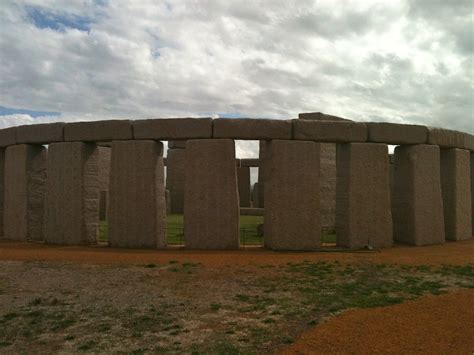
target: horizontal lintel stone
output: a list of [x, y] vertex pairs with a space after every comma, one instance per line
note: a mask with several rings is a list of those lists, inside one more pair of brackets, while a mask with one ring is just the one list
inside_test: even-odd
[[240, 159], [240, 166], [243, 167], [259, 167], [259, 160], [258, 158], [254, 159], [248, 158], [243, 158], [245, 159]]
[[308, 140], [320, 142], [348, 143], [359, 142], [367, 142], [368, 131], [366, 123], [347, 121], [324, 121], [314, 120], [298, 119], [293, 121], [293, 127], [294, 139], [301, 140]]
[[186, 140], [170, 140], [168, 143], [168, 148], [171, 149], [185, 149], [186, 147]]
[[213, 138], [226, 138], [248, 140], [254, 140], [287, 139], [291, 139], [292, 135], [292, 124], [290, 120], [279, 120], [261, 119], [241, 118], [237, 119], [227, 118], [213, 120]]
[[428, 132], [427, 127], [419, 125], [400, 124], [394, 123], [376, 122], [367, 123], [368, 129], [368, 141], [371, 142], [391, 144], [399, 145], [406, 144], [422, 144], [426, 143]]
[[313, 120], [332, 121], [351, 121], [351, 120], [343, 118], [336, 116], [325, 114], [321, 112], [311, 112], [309, 113], [300, 113], [298, 116], [299, 119], [309, 119]]
[[212, 138], [212, 118], [165, 118], [163, 119], [151, 119], [134, 121], [133, 125], [134, 139], [140, 139], [165, 140], [182, 140], [189, 139]]
[[437, 145], [443, 148], [458, 148], [463, 149], [465, 145], [465, 133], [457, 131], [438, 128], [428, 128], [428, 144]]
[[56, 123], [50, 123], [33, 125], [29, 125], [19, 126], [17, 129], [17, 144], [46, 144], [56, 142], [62, 142], [64, 139], [64, 129], [65, 123], [61, 122]]
[[64, 141], [75, 141], [92, 142], [101, 141], [124, 140], [132, 140], [132, 125], [130, 120], [107, 120], [105, 121], [81, 122], [66, 123], [64, 127]]
[[0, 147], [3, 148], [11, 145], [15, 145], [16, 143], [16, 135], [17, 127], [11, 127], [4, 129], [0, 129]]

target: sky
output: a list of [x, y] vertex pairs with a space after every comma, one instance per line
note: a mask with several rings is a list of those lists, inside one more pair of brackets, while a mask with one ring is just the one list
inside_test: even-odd
[[[298, 113], [318, 111], [360, 121], [374, 121], [423, 124], [474, 133], [474, 77], [473, 0], [341, 0], [272, 0], [264, 1], [200, 0], [153, 1], [137, 0], [0, 0], [0, 128], [42, 122], [111, 119], [132, 119], [166, 117], [252, 117], [285, 119], [296, 118]], [[255, 155], [256, 143], [238, 143], [237, 152], [242, 157]]]

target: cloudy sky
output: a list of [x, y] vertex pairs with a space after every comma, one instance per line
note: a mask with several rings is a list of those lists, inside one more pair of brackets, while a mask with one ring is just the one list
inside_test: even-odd
[[383, 121], [427, 124], [474, 133], [473, 0], [339, 1], [272, 0], [258, 1], [204, 0], [200, 1], [180, 0], [158, 1], [132, 0], [0, 0], [0, 127], [39, 122], [126, 118], [172, 117], [195, 116], [293, 118], [300, 112], [320, 111], [360, 121]]

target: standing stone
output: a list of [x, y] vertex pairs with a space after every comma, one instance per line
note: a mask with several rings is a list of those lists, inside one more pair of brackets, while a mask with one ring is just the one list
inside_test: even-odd
[[163, 149], [162, 142], [145, 141], [113, 141], [112, 146], [111, 174], [110, 181], [109, 232], [109, 246], [135, 248], [162, 248], [166, 246], [166, 210], [164, 180]]
[[258, 206], [253, 206], [255, 207], [264, 208], [264, 201], [265, 181], [267, 178], [266, 172], [267, 170], [267, 153], [266, 155], [268, 145], [270, 141], [259, 141], [259, 157], [258, 180]]
[[314, 142], [304, 141], [274, 140], [267, 146], [267, 154], [269, 174], [269, 179], [265, 181], [265, 193], [264, 232], [265, 246], [277, 250], [311, 250], [318, 249], [321, 245], [320, 202], [320, 145]]
[[237, 169], [238, 185], [240, 205], [240, 207], [250, 207], [250, 185], [251, 187], [250, 178], [250, 167], [238, 167]]
[[0, 149], [0, 239], [4, 238], [4, 181], [5, 161], [5, 149]]
[[331, 143], [321, 143], [320, 181], [321, 195], [320, 203], [321, 219], [322, 230], [327, 231], [334, 231], [335, 227], [336, 209], [336, 145]]
[[[471, 216], [472, 231], [471, 235], [474, 236], [474, 153], [472, 150], [470, 153], [470, 171], [471, 177], [470, 175], [471, 185], [471, 210], [472, 218]], [[0, 159], [0, 164], [1, 162], [1, 157]]]
[[97, 239], [99, 219], [99, 190], [98, 167], [98, 152], [97, 147], [94, 143], [68, 142], [50, 144], [48, 150], [47, 168], [48, 174], [45, 204], [45, 241], [52, 244], [75, 245], [97, 244]]
[[453, 241], [470, 239], [472, 236], [472, 216], [470, 172], [470, 151], [454, 148], [452, 149], [441, 149], [441, 182], [443, 201], [446, 240], [453, 240]]
[[167, 155], [166, 189], [170, 191], [171, 213], [174, 214], [183, 214], [184, 198], [185, 167], [185, 149], [169, 149]]
[[394, 238], [395, 241], [419, 246], [423, 245], [440, 244], [445, 242], [445, 236], [443, 210], [443, 204], [441, 192], [440, 171], [440, 151], [438, 146], [430, 145], [404, 145], [395, 148], [393, 168], [392, 187], [392, 207]]
[[169, 190], [165, 190], [165, 194], [166, 208], [166, 214], [169, 215], [171, 214], [171, 207], [170, 194]]
[[369, 246], [376, 248], [390, 247], [392, 243], [392, 221], [390, 203], [389, 158], [387, 145], [372, 143], [350, 143], [337, 145], [337, 159], [336, 226], [337, 246], [357, 249]]
[[184, 221], [185, 243], [186, 247], [194, 249], [239, 249], [239, 203], [236, 170], [234, 141], [229, 139], [200, 139], [198, 140], [188, 140], [186, 151], [186, 168], [184, 206]]
[[104, 222], [107, 218], [109, 194], [110, 165], [111, 163], [111, 147], [102, 147], [98, 146], [99, 164], [99, 182], [100, 198], [99, 219]]
[[43, 226], [44, 200], [46, 176], [46, 150], [43, 146], [22, 144], [8, 147], [5, 152], [4, 201], [4, 236], [6, 239], [23, 241], [28, 240], [43, 240]]
[[258, 200], [259, 202], [258, 196], [259, 192], [258, 183], [257, 181], [256, 183], [254, 183], [252, 190], [252, 207], [254, 208], [258, 208]]

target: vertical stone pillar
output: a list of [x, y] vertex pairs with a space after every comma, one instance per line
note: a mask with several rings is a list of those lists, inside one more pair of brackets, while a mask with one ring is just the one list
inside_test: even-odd
[[4, 239], [4, 181], [5, 161], [5, 150], [6, 149], [0, 148], [0, 239]]
[[12, 240], [43, 240], [43, 228], [44, 198], [46, 178], [46, 151], [43, 146], [22, 144], [8, 147], [5, 152], [4, 201], [4, 238]]
[[472, 218], [471, 216], [472, 231], [471, 233], [473, 237], [474, 235], [474, 151], [470, 151], [470, 166], [471, 194], [471, 212]]
[[440, 171], [440, 152], [438, 146], [430, 145], [404, 145], [395, 148], [393, 168], [392, 189], [392, 210], [394, 237], [395, 241], [419, 246], [444, 243], [445, 237], [443, 210], [443, 204], [441, 192]]
[[240, 205], [240, 207], [250, 207], [250, 167], [238, 167], [237, 169], [238, 185]]
[[47, 170], [48, 174], [45, 204], [45, 241], [52, 244], [77, 245], [95, 244], [97, 240], [99, 217], [99, 190], [98, 167], [98, 152], [96, 144], [78, 142], [52, 143], [48, 148]]
[[470, 173], [470, 151], [454, 148], [452, 149], [441, 149], [441, 182], [443, 201], [446, 240], [453, 240], [453, 241], [470, 239], [472, 236], [472, 215]]
[[111, 153], [111, 147], [102, 147], [98, 146], [99, 164], [99, 183], [100, 199], [99, 218], [102, 222], [107, 219], [107, 215], [109, 195], [109, 181], [110, 175]]
[[348, 144], [341, 144], [337, 146], [336, 228], [337, 245], [343, 247], [354, 249], [370, 246], [375, 248], [390, 247], [392, 243], [392, 221], [390, 203], [389, 158], [387, 145], [370, 143], [352, 143]]
[[321, 245], [320, 202], [320, 145], [314, 142], [304, 141], [274, 140], [268, 144], [266, 152], [268, 161], [269, 179], [265, 181], [265, 193], [264, 232], [265, 246], [275, 250], [311, 250], [318, 249]]
[[199, 249], [239, 249], [239, 203], [236, 170], [234, 141], [229, 139], [199, 139], [197, 140], [188, 140], [186, 151], [186, 178], [184, 202], [184, 222], [185, 242], [186, 248]]
[[258, 199], [258, 206], [253, 207], [264, 208], [264, 199], [265, 181], [267, 178], [266, 172], [267, 170], [267, 162], [266, 157], [267, 147], [269, 143], [268, 141], [259, 141], [259, 157], [258, 180], [258, 195], [257, 193]]
[[176, 214], [183, 214], [184, 198], [185, 165], [185, 149], [168, 149], [167, 156], [167, 165], [166, 188], [170, 193], [171, 213]]
[[252, 189], [252, 207], [257, 209], [259, 200], [258, 198], [259, 190], [258, 186], [258, 182], [255, 182]]
[[320, 174], [321, 196], [320, 201], [321, 221], [322, 229], [326, 231], [334, 231], [335, 227], [336, 205], [336, 144], [330, 143], [321, 143], [321, 153]]
[[165, 194], [166, 210], [166, 214], [169, 215], [171, 214], [171, 207], [170, 194], [169, 190], [165, 190]]
[[111, 173], [110, 180], [109, 231], [109, 246], [135, 248], [162, 248], [166, 246], [166, 209], [164, 180], [163, 147], [162, 143], [142, 140], [144, 141], [113, 141], [112, 146]]

